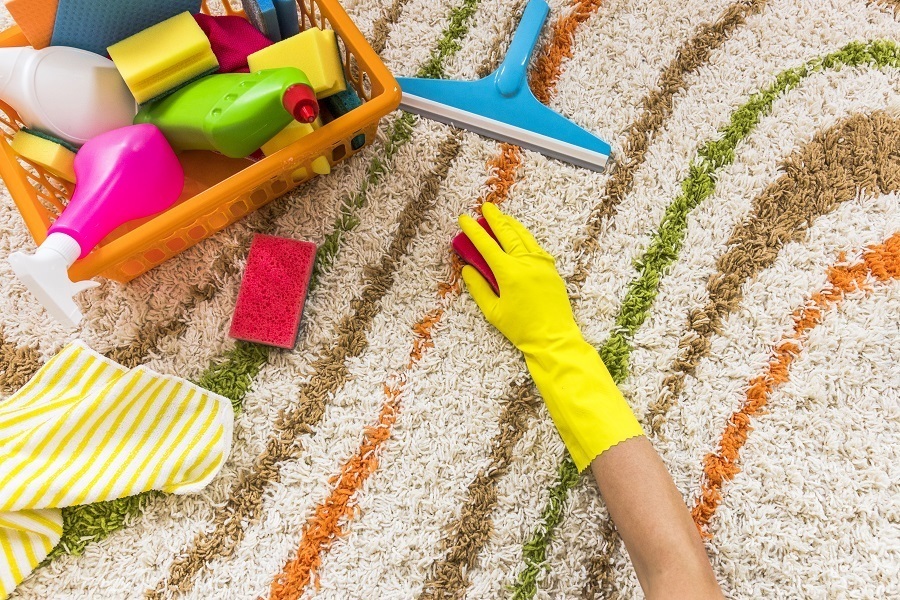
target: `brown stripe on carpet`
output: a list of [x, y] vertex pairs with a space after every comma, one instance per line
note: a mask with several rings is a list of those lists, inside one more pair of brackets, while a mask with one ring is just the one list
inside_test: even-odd
[[614, 554], [619, 551], [618, 547], [622, 542], [611, 519], [607, 517], [602, 518], [600, 536], [603, 542], [604, 551], [596, 556], [591, 563], [591, 571], [587, 580], [582, 589], [582, 597], [586, 600], [601, 598], [605, 600], [619, 600], [621, 596], [615, 587], [613, 571], [611, 561]]
[[[447, 554], [434, 563], [419, 600], [460, 597], [469, 585], [467, 573], [490, 538], [493, 525], [490, 515], [497, 503], [497, 481], [508, 471], [512, 458], [512, 448], [521, 438], [528, 423], [526, 408], [529, 404], [517, 400], [534, 394], [529, 383], [515, 387], [506, 402], [499, 424], [499, 432], [492, 442], [491, 462], [471, 483], [461, 513], [442, 542]], [[684, 78], [687, 73], [700, 67], [708, 58], [747, 17], [764, 6], [766, 0], [743, 0], [727, 8], [718, 21], [711, 25], [704, 25], [696, 35], [683, 45], [661, 78], [662, 87], [644, 100], [645, 113], [628, 128], [631, 132], [644, 131], [647, 138], [661, 128], [671, 113], [671, 104], [674, 94], [685, 87]], [[543, 49], [535, 67], [541, 71], [531, 74], [530, 83], [534, 93], [545, 102], [549, 101], [562, 70], [562, 61], [571, 55], [577, 26], [588, 20], [590, 13], [586, 10], [596, 11], [601, 3], [590, 0], [577, 1], [571, 14], [558, 20], [552, 27], [551, 42]], [[622, 197], [630, 187], [634, 171], [643, 161], [645, 147], [639, 154], [626, 154], [626, 162], [637, 161], [623, 180], [627, 182], [619, 193]], [[587, 266], [580, 262], [573, 280], [581, 286], [587, 274]], [[597, 234], [593, 214], [585, 236], [593, 239]], [[610, 549], [617, 538], [613, 528], [607, 527], [609, 534], [604, 536]], [[606, 197], [624, 184], [613, 185], [607, 185]], [[648, 115], [648, 107], [666, 106]], [[610, 182], [617, 176], [615, 171]]]
[[[707, 63], [712, 52], [723, 45], [735, 29], [743, 25], [748, 17], [759, 12], [765, 7], [767, 0], [741, 0], [726, 8], [714, 23], [702, 25], [694, 36], [679, 48], [675, 57], [660, 76], [658, 89], [649, 93], [642, 102], [643, 108], [641, 116], [627, 128], [628, 136], [621, 154], [615, 163], [602, 200], [593, 210], [581, 239], [576, 245], [576, 251], [594, 252], [599, 248], [597, 239], [604, 221], [615, 215], [618, 205], [631, 190], [637, 169], [644, 163], [646, 154], [656, 133], [661, 130], [672, 114], [675, 94], [687, 88], [686, 76]], [[586, 265], [581, 264], [571, 279], [580, 285], [586, 280], [588, 273]]]
[[[179, 304], [172, 319], [152, 323], [138, 333], [133, 341], [114, 347], [105, 353], [106, 357], [129, 368], [134, 368], [144, 363], [152, 351], [159, 345], [160, 341], [168, 337], [179, 337], [188, 329], [190, 313], [199, 303], [209, 301], [215, 296], [219, 289], [212, 280], [190, 286], [187, 300]], [[214, 261], [209, 272], [211, 280], [228, 277], [236, 277], [240, 272], [237, 265], [241, 255], [246, 253], [246, 247], [234, 246], [223, 250]]]
[[[312, 580], [316, 580], [324, 558], [331, 550], [335, 541], [349, 533], [351, 523], [356, 514], [354, 498], [361, 492], [365, 483], [378, 470], [378, 450], [391, 438], [392, 430], [402, 407], [403, 383], [409, 373], [421, 360], [429, 348], [433, 348], [433, 330], [440, 322], [452, 302], [459, 297], [462, 283], [460, 275], [462, 263], [457, 254], [448, 248], [451, 261], [450, 276], [437, 284], [438, 306], [426, 312], [412, 327], [415, 334], [409, 360], [402, 372], [390, 374], [383, 385], [386, 399], [375, 426], [365, 428], [361, 445], [355, 454], [342, 465], [340, 474], [331, 480], [335, 485], [325, 500], [318, 504], [311, 518], [304, 524], [301, 539], [294, 557], [287, 561], [281, 572], [273, 578], [269, 600], [299, 598]], [[483, 204], [489, 202], [499, 204], [507, 199], [517, 170], [521, 163], [521, 153], [518, 147], [502, 143], [500, 155], [487, 162], [490, 175], [485, 183], [488, 189], [475, 203], [479, 213]]]
[[516, 28], [521, 19], [524, 9], [527, 4], [527, 0], [517, 0], [515, 9], [510, 12], [502, 30], [506, 33], [494, 37], [493, 41], [490, 48], [484, 56], [484, 60], [476, 71], [477, 78], [482, 78], [487, 76], [497, 69], [505, 57], [507, 49], [516, 30]]
[[[517, 0], [515, 8], [509, 12], [506, 21], [501, 29], [505, 34], [498, 35], [494, 37], [491, 47], [484, 56], [484, 59], [476, 70], [476, 78], [482, 78], [489, 75], [498, 68], [505, 56], [505, 51], [509, 44], [523, 13], [528, 0]], [[504, 151], [503, 148], [509, 144], [501, 144], [501, 155]]]
[[294, 208], [286, 197], [273, 202], [257, 211], [258, 217], [238, 243], [224, 247], [211, 264], [204, 281], [191, 285], [186, 298], [179, 303], [173, 316], [169, 319], [147, 324], [130, 342], [117, 346], [104, 353], [106, 357], [129, 368], [133, 368], [144, 363], [149, 355], [164, 338], [181, 336], [188, 328], [192, 311], [198, 304], [212, 300], [221, 288], [216, 282], [228, 278], [237, 278], [241, 272], [240, 263], [249, 250], [250, 239], [258, 232], [270, 231], [281, 217]]
[[[470, 484], [459, 516], [450, 526], [440, 545], [444, 554], [432, 564], [418, 600], [446, 599], [462, 597], [469, 585], [468, 572], [489, 540], [493, 530], [491, 514], [498, 501], [497, 483], [507, 473], [512, 462], [512, 449], [525, 432], [537, 401], [530, 381], [513, 387], [509, 395], [502, 401], [504, 406], [498, 422], [498, 432], [492, 440], [489, 465], [477, 475]], [[537, 97], [548, 100], [562, 71], [562, 61], [571, 56], [575, 32], [602, 4], [596, 0], [576, 0], [571, 13], [558, 19], [552, 26], [550, 41], [541, 53], [530, 74], [530, 86]], [[516, 182], [523, 157], [517, 152], [514, 159], [498, 175], [506, 192]], [[504, 40], [498, 39], [488, 56], [489, 62], [500, 63], [500, 48]], [[487, 75], [497, 66], [484, 64], [478, 71], [479, 78]], [[503, 144], [495, 161], [501, 163], [508, 145]]]
[[[757, 198], [747, 219], [735, 228], [729, 241], [729, 250], [717, 261], [718, 271], [709, 281], [708, 290], [711, 299], [703, 309], [692, 311], [688, 319], [689, 327], [680, 344], [684, 353], [670, 368], [663, 394], [645, 413], [644, 423], [651, 423], [649, 435], [657, 435], [675, 398], [670, 392], [682, 389], [685, 374], [693, 372], [701, 357], [708, 353], [710, 338], [718, 329], [723, 318], [735, 310], [741, 299], [741, 286], [776, 260], [781, 248], [788, 242], [802, 239], [815, 219], [834, 210], [841, 203], [853, 199], [860, 189], [875, 193], [887, 193], [900, 189], [900, 121], [880, 111], [870, 115], [855, 115], [816, 135], [811, 142], [784, 161], [779, 171], [784, 173]], [[591, 560], [584, 598], [608, 598], [615, 591], [611, 573], [611, 554], [617, 547], [609, 545]]]
[[419, 596], [419, 600], [430, 600], [462, 598], [470, 583], [468, 574], [493, 532], [493, 523], [490, 517], [498, 502], [497, 484], [507, 474], [513, 458], [512, 453], [514, 447], [522, 437], [540, 402], [529, 382], [514, 387], [502, 411], [499, 421], [499, 430], [492, 441], [488, 467], [479, 472], [468, 488], [466, 499], [458, 516], [443, 541], [444, 556], [432, 565], [429, 575]]
[[870, 0], [866, 3], [870, 6], [874, 6], [882, 8], [887, 10], [891, 12], [895, 17], [900, 15], [900, 0]]
[[106, 357], [130, 369], [141, 365], [162, 339], [171, 336], [178, 337], [187, 330], [187, 321], [182, 316], [192, 310], [196, 302], [193, 293], [187, 301], [178, 305], [178, 315], [173, 319], [160, 322], [149, 323], [146, 328], [139, 331], [133, 340], [125, 344], [117, 346], [104, 353]]
[[393, 0], [390, 6], [386, 8], [383, 14], [374, 22], [371, 42], [371, 46], [377, 54], [381, 54], [385, 47], [388, 37], [393, 26], [399, 19], [405, 6], [409, 0]]
[[427, 176], [419, 193], [409, 197], [399, 217], [397, 229], [388, 249], [379, 262], [366, 270], [368, 282], [360, 295], [351, 304], [352, 314], [342, 319], [335, 333], [336, 340], [331, 349], [312, 363], [313, 372], [309, 382], [301, 388], [299, 406], [286, 412], [276, 425], [276, 433], [268, 440], [265, 450], [256, 460], [252, 468], [239, 480], [225, 504], [216, 509], [212, 531], [199, 534], [186, 552], [180, 554], [171, 565], [169, 576], [156, 589], [147, 592], [147, 598], [162, 598], [166, 593], [190, 591], [195, 576], [213, 559], [230, 556], [243, 538], [245, 527], [259, 518], [265, 489], [280, 478], [279, 463], [297, 458], [302, 449], [299, 437], [312, 431], [323, 415], [327, 399], [347, 382], [348, 374], [347, 360], [361, 355], [368, 345], [367, 334], [369, 327], [381, 308], [381, 301], [393, 284], [399, 263], [409, 250], [421, 224], [436, 203], [440, 189], [461, 149], [462, 131], [455, 130], [440, 143], [435, 167]]
[[667, 414], [683, 390], [686, 375], [693, 375], [701, 360], [708, 355], [712, 336], [719, 331], [723, 320], [736, 310], [742, 299], [742, 286], [773, 264], [784, 244], [802, 239], [813, 222], [819, 217], [835, 210], [838, 205], [854, 198], [859, 190], [886, 194], [900, 189], [900, 121], [880, 112], [870, 116], [857, 115], [816, 136], [809, 144], [788, 158], [780, 169], [784, 174], [754, 200], [752, 210], [747, 219], [735, 227], [728, 242], [728, 250], [717, 261], [716, 272], [707, 283], [708, 302], [702, 307], [691, 310], [687, 318], [687, 329], [679, 343], [679, 354], [668, 370], [660, 397], [645, 411], [644, 420], [653, 435], [659, 435]]
[[0, 331], [0, 366], [2, 370], [0, 374], [0, 393], [12, 393], [27, 383], [43, 364], [37, 347], [28, 345], [20, 345], [6, 340], [4, 334]]

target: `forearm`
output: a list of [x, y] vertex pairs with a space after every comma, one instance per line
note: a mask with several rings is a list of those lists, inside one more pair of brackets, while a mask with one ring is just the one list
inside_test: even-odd
[[500, 294], [470, 265], [461, 272], [471, 295], [488, 319], [523, 353], [534, 381], [579, 472], [591, 465], [612, 517], [626, 544], [648, 598], [722, 598], [701, 542], [685, 506], [663, 464], [644, 436], [641, 427], [595, 349], [584, 339], [572, 313], [566, 285], [556, 269], [555, 262], [521, 223], [503, 214], [490, 202], [483, 206], [483, 213], [496, 239], [469, 216], [460, 217], [460, 227], [487, 264], [496, 279]]
[[680, 495], [663, 463], [645, 436], [626, 440], [597, 457], [591, 464], [591, 468], [612, 519], [625, 544], [646, 597], [651, 600], [662, 598], [669, 600], [687, 599], [698, 600], [722, 598], [700, 536]]

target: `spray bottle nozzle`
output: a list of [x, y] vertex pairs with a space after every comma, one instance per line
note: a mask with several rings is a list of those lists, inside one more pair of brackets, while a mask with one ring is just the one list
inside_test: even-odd
[[286, 110], [293, 115], [296, 120], [302, 123], [313, 123], [319, 115], [319, 105], [313, 88], [304, 84], [296, 84], [289, 87], [285, 92], [283, 96], [283, 104]]
[[78, 242], [68, 235], [61, 233], [52, 233], [33, 256], [18, 252], [10, 254], [9, 261], [15, 273], [53, 317], [69, 327], [77, 326], [83, 315], [73, 299], [75, 295], [100, 285], [92, 281], [71, 282], [67, 270], [77, 259], [81, 252]]

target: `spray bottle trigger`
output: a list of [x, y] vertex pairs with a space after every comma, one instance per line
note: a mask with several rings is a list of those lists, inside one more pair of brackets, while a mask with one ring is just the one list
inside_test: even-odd
[[19, 252], [12, 253], [8, 258], [15, 274], [54, 318], [68, 327], [76, 327], [80, 322], [83, 316], [73, 297], [81, 292], [98, 286], [98, 282], [90, 281], [71, 282], [67, 274], [68, 265], [63, 257], [51, 251], [47, 252], [40, 249], [35, 255], [29, 255]]

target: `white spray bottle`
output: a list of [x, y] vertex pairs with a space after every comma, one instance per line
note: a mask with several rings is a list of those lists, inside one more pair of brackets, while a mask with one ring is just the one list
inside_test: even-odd
[[53, 47], [37, 50], [27, 47], [0, 48], [0, 98], [14, 109], [27, 127], [46, 133], [78, 146], [103, 133], [131, 125], [137, 112], [137, 106], [134, 98], [112, 61], [93, 53], [69, 47]]

